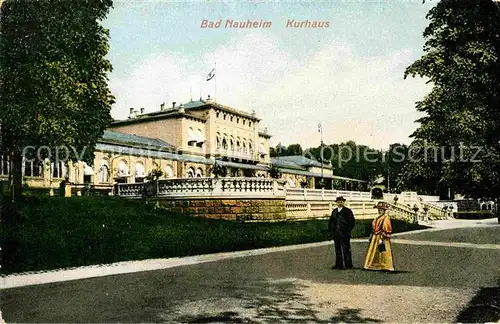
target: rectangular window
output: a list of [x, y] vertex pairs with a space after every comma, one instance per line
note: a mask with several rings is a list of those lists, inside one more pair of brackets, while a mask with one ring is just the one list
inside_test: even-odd
[[38, 162], [32, 162], [33, 164], [33, 172], [32, 176], [37, 177], [43, 176], [42, 175], [42, 166], [43, 168], [42, 162], [36, 161]]
[[33, 172], [32, 171], [33, 162], [23, 161], [24, 165], [24, 176], [32, 176]]
[[6, 156], [1, 156], [0, 173], [2, 175], [8, 175], [10, 170], [9, 162], [9, 158]]

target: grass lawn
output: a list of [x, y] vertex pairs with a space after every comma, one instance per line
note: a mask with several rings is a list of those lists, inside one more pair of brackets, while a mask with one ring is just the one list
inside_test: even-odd
[[[108, 263], [131, 260], [174, 257], [314, 242], [329, 240], [326, 220], [322, 220], [258, 223], [247, 223], [234, 221], [199, 219], [169, 213], [143, 201], [122, 199], [117, 197], [76, 197], [72, 198], [31, 196], [25, 198], [24, 202], [18, 204], [17, 213], [4, 204], [3, 216], [15, 216], [9, 227], [4, 221], [0, 236], [3, 241], [4, 264], [2, 268], [3, 273], [43, 270]], [[370, 233], [371, 220], [358, 220], [352, 237], [367, 237]], [[394, 232], [401, 232], [425, 227], [393, 220]]]

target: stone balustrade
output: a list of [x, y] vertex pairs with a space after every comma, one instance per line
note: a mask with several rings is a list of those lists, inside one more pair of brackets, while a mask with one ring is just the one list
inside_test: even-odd
[[[247, 198], [267, 198], [278, 197], [284, 199], [285, 195], [284, 180], [262, 178], [233, 177], [229, 178], [198, 178], [176, 179], [162, 179], [155, 183], [150, 183], [150, 185], [156, 185], [156, 197], [169, 197], [173, 198], [177, 197], [188, 198], [186, 197], [200, 198], [209, 197], [213, 198], [218, 197], [230, 197], [234, 198], [238, 197]], [[149, 184], [135, 183], [133, 184], [118, 184], [118, 195], [126, 197], [142, 197], [144, 186]]]
[[420, 221], [426, 221], [423, 213], [418, 214], [420, 213], [417, 211], [413, 211], [413, 209], [412, 208], [400, 203], [390, 203], [391, 207], [391, 210], [390, 215], [394, 217], [412, 222], [417, 223]]
[[448, 212], [444, 210], [439, 206], [431, 203], [427, 203], [425, 202], [421, 204], [429, 210], [427, 212], [431, 218], [438, 219], [445, 219], [448, 217], [447, 213]]
[[[298, 200], [286, 200], [285, 204], [287, 216], [288, 219], [301, 219], [324, 218], [329, 217], [332, 211], [336, 206], [335, 201], [324, 201], [318, 200], [314, 201]], [[355, 200], [351, 201], [347, 201], [346, 206], [352, 210], [356, 218], [359, 219], [373, 218], [377, 216], [377, 211], [374, 207], [376, 201], [372, 200]]]
[[143, 183], [134, 183], [130, 184], [118, 184], [118, 188], [117, 195], [120, 196], [132, 198], [137, 198], [142, 196], [144, 185]]
[[[365, 218], [374, 219], [378, 214], [377, 209], [373, 208], [377, 201], [371, 199], [371, 193], [367, 192], [336, 190], [316, 189], [285, 188], [283, 180], [264, 178], [229, 177], [225, 178], [198, 178], [176, 179], [163, 179], [156, 182], [127, 184], [118, 184], [118, 195], [131, 198], [139, 198], [153, 187], [154, 196], [163, 207], [171, 211], [198, 217], [211, 218], [234, 219], [254, 221], [297, 219], [327, 218], [331, 213], [332, 209], [336, 207], [335, 198], [341, 196], [347, 199], [346, 206], [352, 209], [355, 217], [361, 219]], [[419, 211], [414, 211], [411, 206], [397, 202], [390, 202], [391, 206], [390, 216], [412, 222], [428, 222], [428, 215], [421, 207]], [[420, 207], [429, 205], [433, 212], [439, 208], [423, 201]]]
[[286, 200], [296, 200], [315, 201], [319, 200], [326, 201], [334, 201], [338, 196], [342, 196], [348, 200], [371, 200], [371, 192], [351, 191], [338, 190], [318, 189], [286, 188]]

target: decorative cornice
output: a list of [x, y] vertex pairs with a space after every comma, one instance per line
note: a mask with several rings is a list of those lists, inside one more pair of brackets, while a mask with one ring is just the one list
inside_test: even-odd
[[117, 126], [133, 124], [140, 123], [157, 120], [167, 119], [182, 118], [191, 119], [205, 123], [207, 120], [206, 118], [200, 117], [190, 114], [186, 112], [182, 112], [174, 110], [175, 111], [169, 110], [171, 111], [166, 111], [156, 112], [140, 115], [137, 117], [124, 120], [117, 120], [112, 122], [111, 126]]

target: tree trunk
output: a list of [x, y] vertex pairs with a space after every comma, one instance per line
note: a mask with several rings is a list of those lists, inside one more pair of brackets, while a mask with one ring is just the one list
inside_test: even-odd
[[11, 187], [11, 195], [12, 201], [18, 201], [21, 199], [22, 195], [22, 158], [21, 154], [17, 152], [11, 155], [12, 159], [12, 168], [11, 172], [12, 176]]

